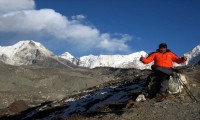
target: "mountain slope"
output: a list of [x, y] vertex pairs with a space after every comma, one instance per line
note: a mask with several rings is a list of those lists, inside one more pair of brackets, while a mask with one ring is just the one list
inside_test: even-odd
[[200, 45], [197, 46], [193, 49], [185, 54], [185, 55], [188, 59], [187, 63], [185, 64], [190, 65], [192, 65], [197, 64], [200, 60]]
[[29, 105], [33, 105], [46, 101], [54, 100], [62, 98], [66, 95], [79, 90], [94, 86], [99, 85], [99, 84], [109, 80], [112, 79], [112, 76], [108, 77], [107, 75], [101, 75], [101, 72], [95, 72], [95, 70], [85, 69], [84, 68], [80, 69], [81, 68], [75, 69], [70, 69], [67, 67], [54, 67], [34, 66], [36, 65], [30, 66], [17, 66], [9, 65], [2, 63], [0, 63], [0, 74], [1, 72], [0, 79], [0, 109], [2, 108], [9, 107], [7, 106], [16, 100], [22, 100], [26, 101]]
[[[199, 107], [200, 103], [191, 101], [190, 97], [184, 92], [181, 94], [175, 95], [171, 95], [168, 99], [161, 102], [156, 102], [154, 98], [152, 99], [148, 99], [144, 102], [136, 102], [135, 99], [144, 87], [149, 71], [141, 71], [140, 74], [145, 74], [145, 76], [136, 77], [133, 79], [128, 77], [119, 79], [114, 81], [111, 81], [105, 84], [94, 87], [84, 90], [79, 91], [79, 92], [72, 95], [66, 97], [58, 101], [50, 102], [45, 103], [16, 115], [12, 116], [5, 116], [1, 119], [25, 119], [23, 120], [35, 119], [48, 120], [46, 119], [64, 120], [69, 118], [73, 119], [93, 120], [96, 119], [105, 120], [103, 119], [122, 120], [132, 119], [147, 120], [154, 120], [156, 119], [161, 120], [164, 118], [172, 120], [179, 120], [188, 119], [199, 120], [200, 116], [199, 115], [200, 108]], [[199, 90], [200, 86], [199, 77], [200, 66], [181, 68], [182, 72], [189, 77], [189, 86], [191, 91], [195, 97], [199, 100], [200, 98]]]

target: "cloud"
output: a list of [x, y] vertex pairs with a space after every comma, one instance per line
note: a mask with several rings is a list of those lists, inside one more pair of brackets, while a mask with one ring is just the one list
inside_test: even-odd
[[[52, 38], [52, 37], [56, 40], [61, 41], [65, 41], [67, 45], [72, 45], [80, 50], [83, 49], [83, 51], [92, 50], [96, 50], [96, 49], [113, 53], [123, 51], [127, 51], [131, 48], [125, 43], [132, 38], [128, 34], [124, 34], [116, 36], [112, 36], [108, 33], [101, 33], [99, 29], [98, 29], [93, 26], [86, 25], [80, 21], [86, 18], [84, 15], [80, 15], [72, 16], [72, 20], [70, 20], [65, 16], [51, 9], [42, 9], [38, 10], [32, 9], [36, 6], [33, 0], [20, 0], [21, 2], [19, 3], [12, 0], [0, 0], [4, 5], [11, 5], [10, 8], [0, 8], [0, 12], [5, 12], [4, 14], [0, 14], [0, 33], [14, 33], [22, 35], [26, 34], [32, 36], [40, 36], [40, 39], [48, 38]], [[16, 6], [14, 5], [16, 2]]]
[[87, 18], [83, 15], [77, 15], [70, 17], [74, 20], [80, 20], [78, 21], [83, 20]]
[[35, 7], [35, 2], [32, 0], [0, 0], [0, 14], [2, 14], [8, 12], [20, 10], [34, 9]]
[[17, 11], [4, 14], [0, 16], [0, 31], [9, 32], [39, 32], [46, 31], [55, 35], [57, 35], [56, 31], [63, 30], [67, 25], [67, 18], [58, 13], [51, 9], [42, 9], [40, 10], [29, 10]]
[[129, 40], [131, 40], [131, 36], [130, 36], [126, 34], [122, 35], [124, 34], [120, 35], [122, 37], [120, 38], [111, 38], [109, 34], [105, 33], [101, 35], [101, 40], [100, 42], [97, 46], [97, 48], [104, 49], [112, 53], [116, 51], [128, 51], [130, 49], [128, 45], [125, 43]]

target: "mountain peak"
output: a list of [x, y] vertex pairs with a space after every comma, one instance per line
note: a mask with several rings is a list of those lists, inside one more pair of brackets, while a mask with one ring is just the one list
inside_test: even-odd
[[196, 46], [192, 51], [192, 54], [193, 52], [195, 56], [199, 54], [200, 54], [200, 45]]
[[39, 44], [41, 44], [32, 40], [22, 40], [13, 45], [25, 45], [26, 43], [26, 45], [30, 44], [34, 45]]
[[66, 52], [62, 54], [59, 56], [59, 57], [69, 61], [75, 65], [78, 65], [78, 61], [80, 61], [72, 55], [70, 54], [72, 53]]
[[27, 47], [30, 46], [28, 47], [33, 47], [42, 49], [46, 49], [41, 43], [33, 41], [34, 40], [23, 40], [21, 41], [20, 41], [17, 43], [13, 45], [13, 46], [17, 48]]
[[53, 53], [47, 49], [41, 44], [32, 40], [23, 40], [11, 46], [8, 46], [0, 47], [0, 60], [7, 64], [16, 65], [31, 64], [31, 61], [37, 57], [38, 55], [45, 56], [53, 56]]
[[200, 60], [200, 45], [198, 45], [190, 51], [185, 54], [185, 55], [188, 59], [187, 63], [186, 64], [190, 65], [197, 64]]
[[72, 53], [66, 52], [61, 55], [59, 56], [62, 58], [67, 58], [65, 57], [70, 58], [71, 58], [71, 59], [75, 57], [70, 54]]

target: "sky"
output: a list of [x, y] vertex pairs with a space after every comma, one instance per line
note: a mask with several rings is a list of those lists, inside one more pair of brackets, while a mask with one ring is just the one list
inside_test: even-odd
[[97, 55], [104, 54], [108, 55], [119, 54], [129, 54], [140, 51], [145, 51], [148, 53], [155, 51], [160, 43], [167, 43], [169, 49], [181, 57], [185, 53], [192, 50], [195, 46], [200, 45], [200, 0], [14, 0], [0, 0], [0, 46], [5, 46], [12, 45], [22, 40], [33, 40], [41, 43], [48, 49], [57, 55], [63, 54], [65, 52], [69, 52], [76, 57], [78, 57], [92, 54]]

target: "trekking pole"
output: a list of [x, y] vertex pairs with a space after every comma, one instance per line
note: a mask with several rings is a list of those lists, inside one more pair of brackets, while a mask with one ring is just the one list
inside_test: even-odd
[[198, 102], [198, 100], [196, 98], [189, 89], [184, 82], [180, 79], [180, 75], [179, 74], [177, 78], [180, 83], [183, 87], [187, 93], [188, 95], [193, 101]]

